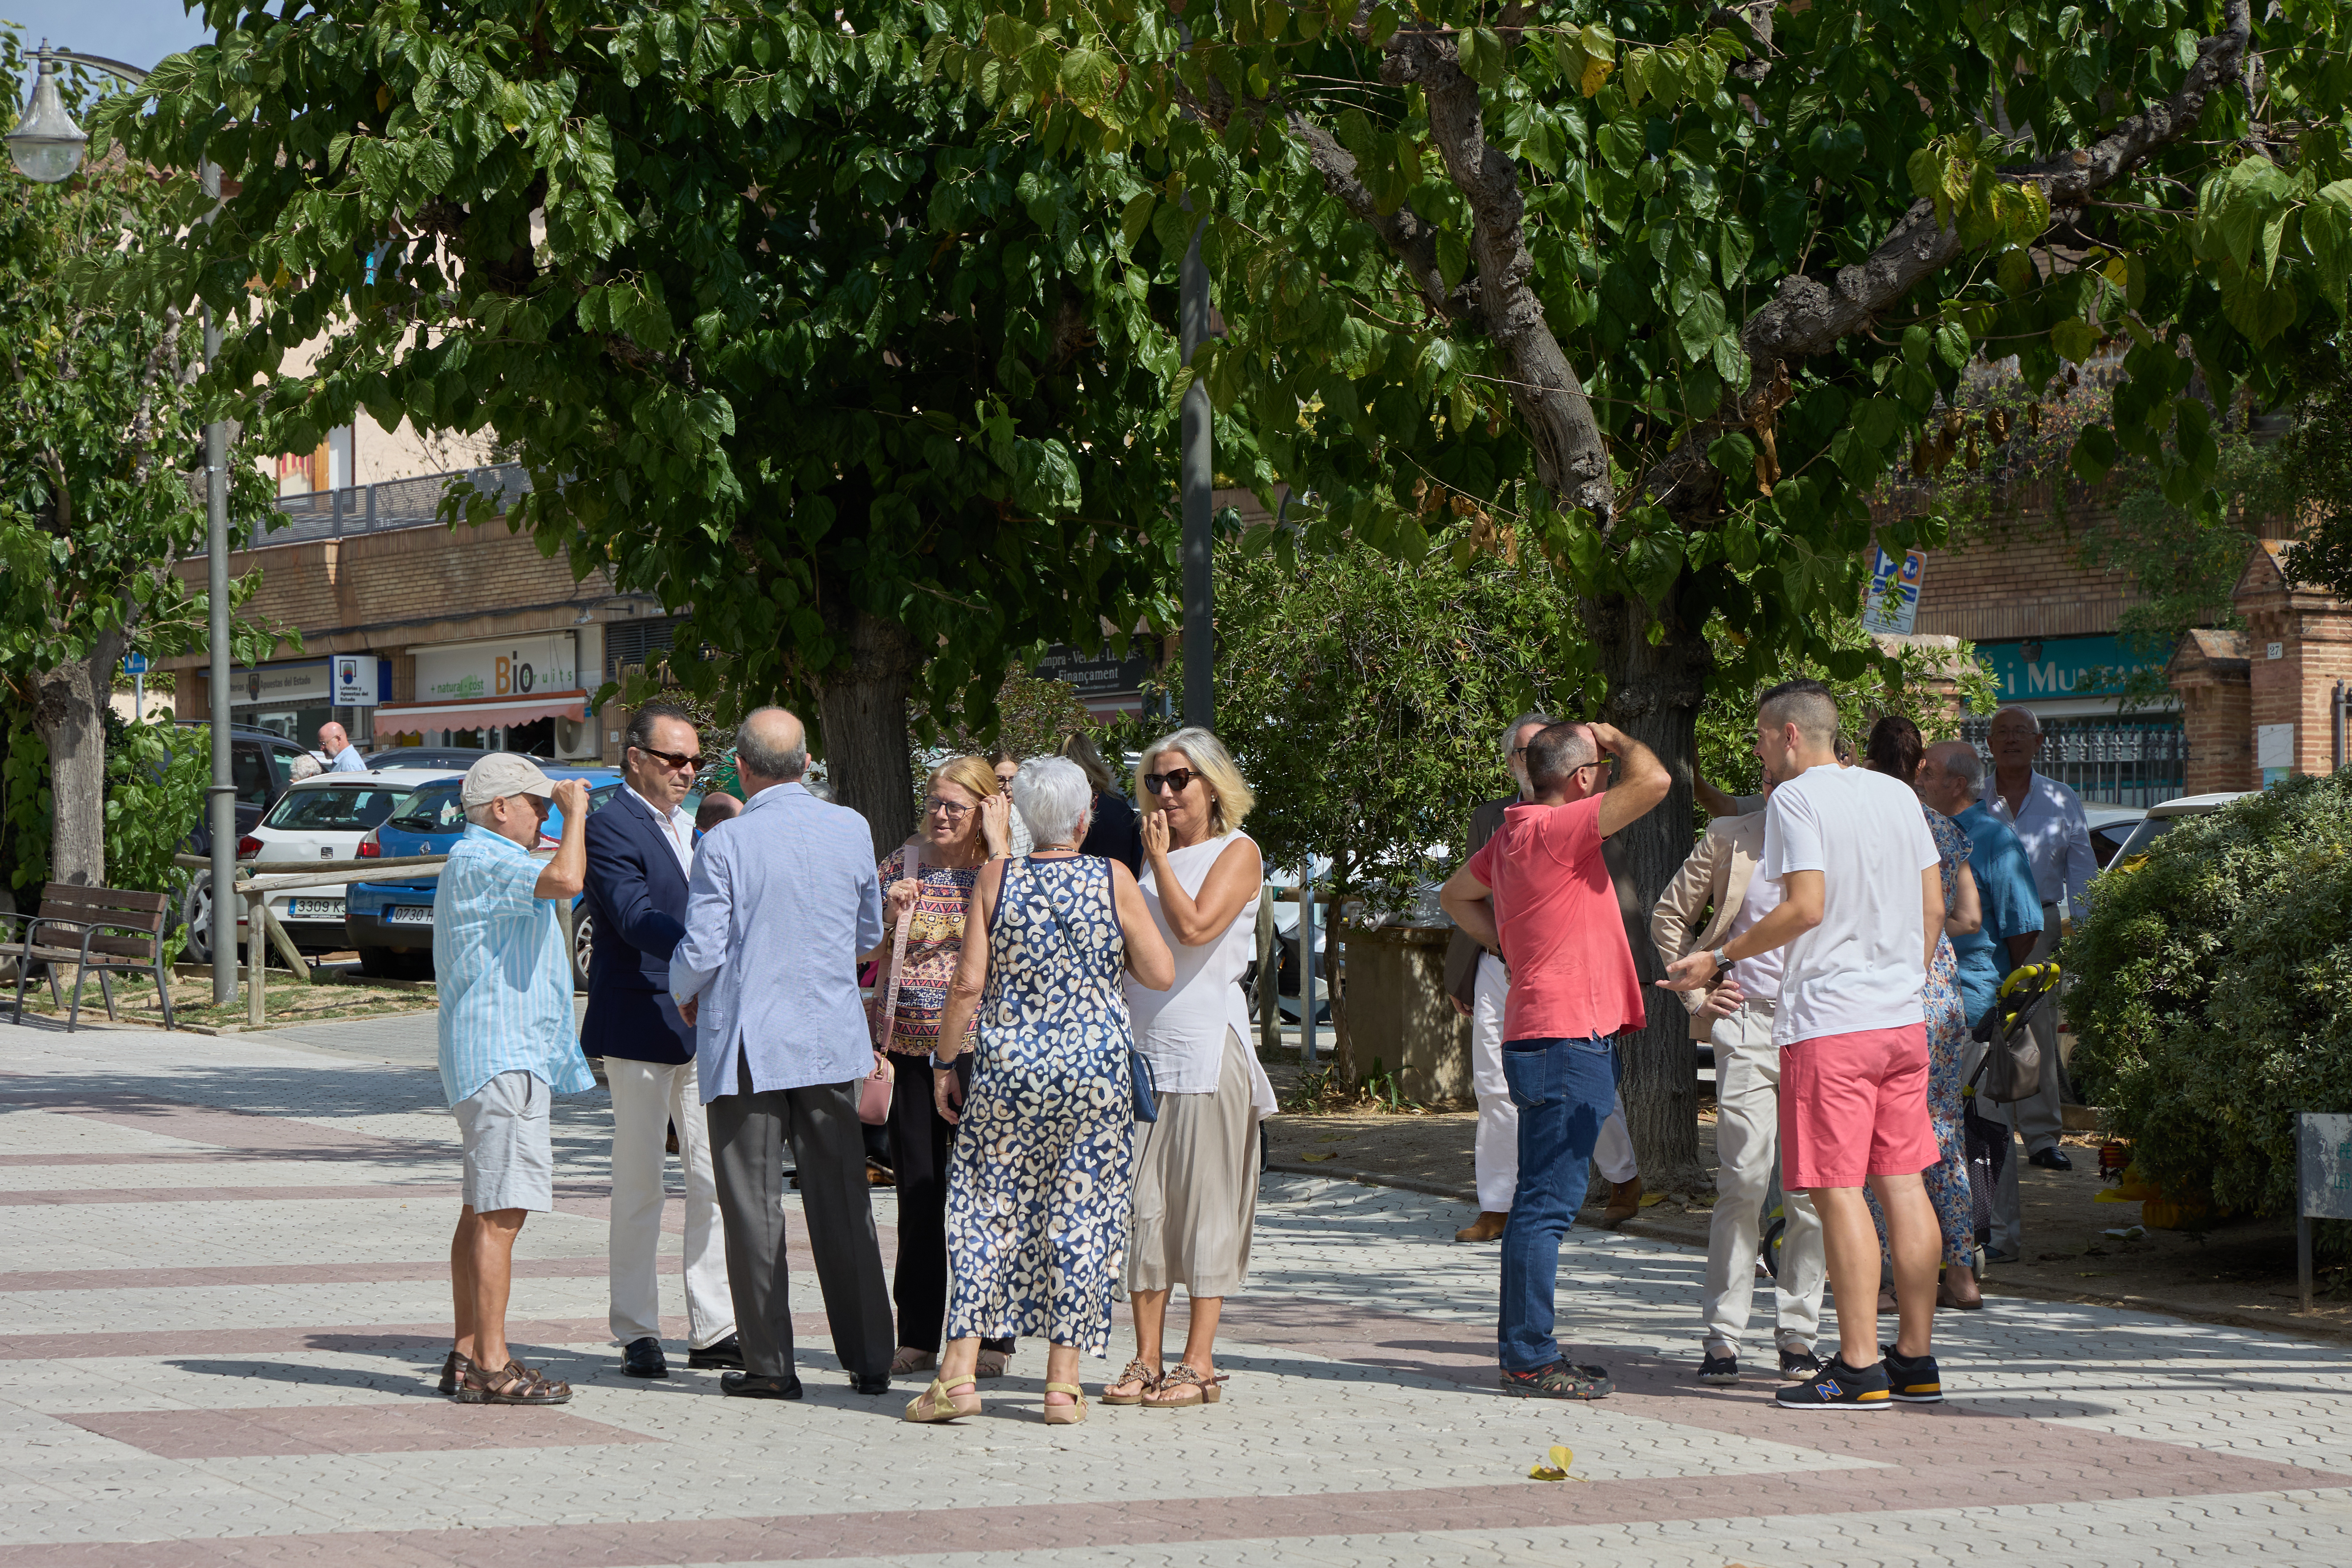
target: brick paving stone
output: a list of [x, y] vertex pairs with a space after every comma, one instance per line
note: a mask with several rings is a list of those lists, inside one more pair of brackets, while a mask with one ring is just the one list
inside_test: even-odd
[[[920, 1378], [881, 1398], [856, 1395], [834, 1362], [804, 1254], [793, 1281], [806, 1400], [796, 1406], [724, 1400], [672, 1339], [674, 1379], [648, 1385], [620, 1378], [603, 1318], [606, 1109], [601, 1093], [557, 1102], [560, 1209], [525, 1228], [512, 1334], [580, 1392], [562, 1412], [458, 1408], [428, 1392], [445, 1342], [453, 1138], [418, 1017], [382, 1032], [384, 1063], [308, 1042], [131, 1031], [0, 1040], [0, 1297], [6, 1301], [0, 1439], [10, 1458], [10, 1507], [0, 1514], [0, 1568], [244, 1568], [256, 1563], [595, 1565], [797, 1561], [1059, 1564], [1468, 1564], [1584, 1557], [1633, 1564], [1935, 1563], [2026, 1556], [2070, 1564], [2205, 1562], [2258, 1552], [2270, 1563], [2341, 1563], [2352, 1510], [2352, 1375], [2336, 1347], [2103, 1308], [2011, 1301], [1939, 1324], [1949, 1405], [1809, 1422], [1770, 1407], [1769, 1379], [1725, 1391], [1696, 1386], [1698, 1253], [1654, 1239], [1579, 1231], [1561, 1261], [1562, 1340], [1612, 1368], [1621, 1394], [1591, 1406], [1531, 1406], [1493, 1388], [1494, 1250], [1452, 1245], [1463, 1205], [1307, 1176], [1266, 1179], [1249, 1285], [1229, 1303], [1219, 1365], [1234, 1376], [1223, 1406], [1183, 1414], [1098, 1408], [1084, 1427], [1046, 1429], [1037, 1416], [1043, 1347], [1025, 1344], [974, 1421], [916, 1429], [894, 1419]], [[1579, 1482], [1535, 1483], [1525, 1471], [1555, 1441], [1574, 1447]], [[674, 1262], [661, 1283], [667, 1334], [684, 1308]], [[875, 1202], [887, 1245], [896, 1208], [887, 1190]]]

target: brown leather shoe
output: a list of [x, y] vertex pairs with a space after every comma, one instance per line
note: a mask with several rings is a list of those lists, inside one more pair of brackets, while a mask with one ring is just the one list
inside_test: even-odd
[[1503, 1233], [1507, 1218], [1507, 1214], [1490, 1211], [1481, 1211], [1472, 1225], [1457, 1231], [1454, 1238], [1457, 1242], [1475, 1243], [1495, 1240]]
[[1601, 1222], [1603, 1228], [1614, 1228], [1638, 1214], [1643, 1189], [1642, 1181], [1638, 1175], [1627, 1182], [1612, 1184], [1610, 1199]]

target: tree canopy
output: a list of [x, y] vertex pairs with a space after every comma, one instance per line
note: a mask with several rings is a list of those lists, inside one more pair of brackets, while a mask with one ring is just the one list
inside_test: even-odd
[[[1047, 640], [1092, 646], [1155, 611], [1173, 546], [1172, 466], [1163, 459], [1175, 296], [1096, 208], [1126, 175], [1114, 150], [1066, 161], [1034, 140], [999, 131], [973, 95], [919, 68], [925, 46], [979, 27], [969, 4], [865, 0], [812, 9], [770, 0], [655, 0], [618, 9], [593, 0], [360, 0], [274, 15], [233, 0], [209, 0], [218, 40], [159, 65], [142, 102], [100, 121], [132, 155], [185, 172], [210, 155], [239, 187], [198, 246], [145, 248], [121, 284], [152, 304], [206, 299], [229, 327], [216, 382], [268, 449], [301, 449], [363, 407], [379, 422], [492, 433], [530, 471], [533, 490], [509, 516], [583, 575], [600, 567], [688, 615], [678, 642], [721, 654], [673, 671], [740, 707], [771, 698], [809, 704], [836, 787], [891, 843], [908, 832], [906, 700], [919, 678], [929, 711], [985, 718], [1005, 668]], [[307, 379], [278, 373], [289, 350], [331, 333]]]

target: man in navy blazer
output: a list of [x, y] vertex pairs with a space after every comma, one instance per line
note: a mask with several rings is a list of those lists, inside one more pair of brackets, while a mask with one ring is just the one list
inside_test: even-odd
[[741, 1368], [709, 1136], [696, 1069], [694, 1034], [669, 993], [670, 959], [683, 935], [695, 837], [695, 819], [680, 808], [701, 762], [697, 729], [683, 709], [657, 700], [638, 709], [626, 733], [623, 789], [587, 820], [584, 913], [593, 921], [588, 1002], [580, 1039], [583, 1055], [604, 1058], [614, 1110], [609, 1245], [610, 1327], [624, 1351], [624, 1374], [647, 1378], [668, 1375], [660, 1343], [657, 1277], [667, 1132], [675, 1126], [685, 1180], [685, 1275], [690, 1367]]

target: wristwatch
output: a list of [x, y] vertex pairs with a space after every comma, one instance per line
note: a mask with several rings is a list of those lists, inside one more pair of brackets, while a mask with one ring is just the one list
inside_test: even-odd
[[[942, 1061], [935, 1053], [929, 1056], [929, 1064], [936, 1071], [950, 1071], [953, 1069], [956, 1058]], [[959, 1057], [963, 1053], [958, 1052]]]
[[1720, 946], [1711, 950], [1710, 956], [1718, 973], [1727, 974], [1733, 963], [1727, 957], [1724, 947]]

